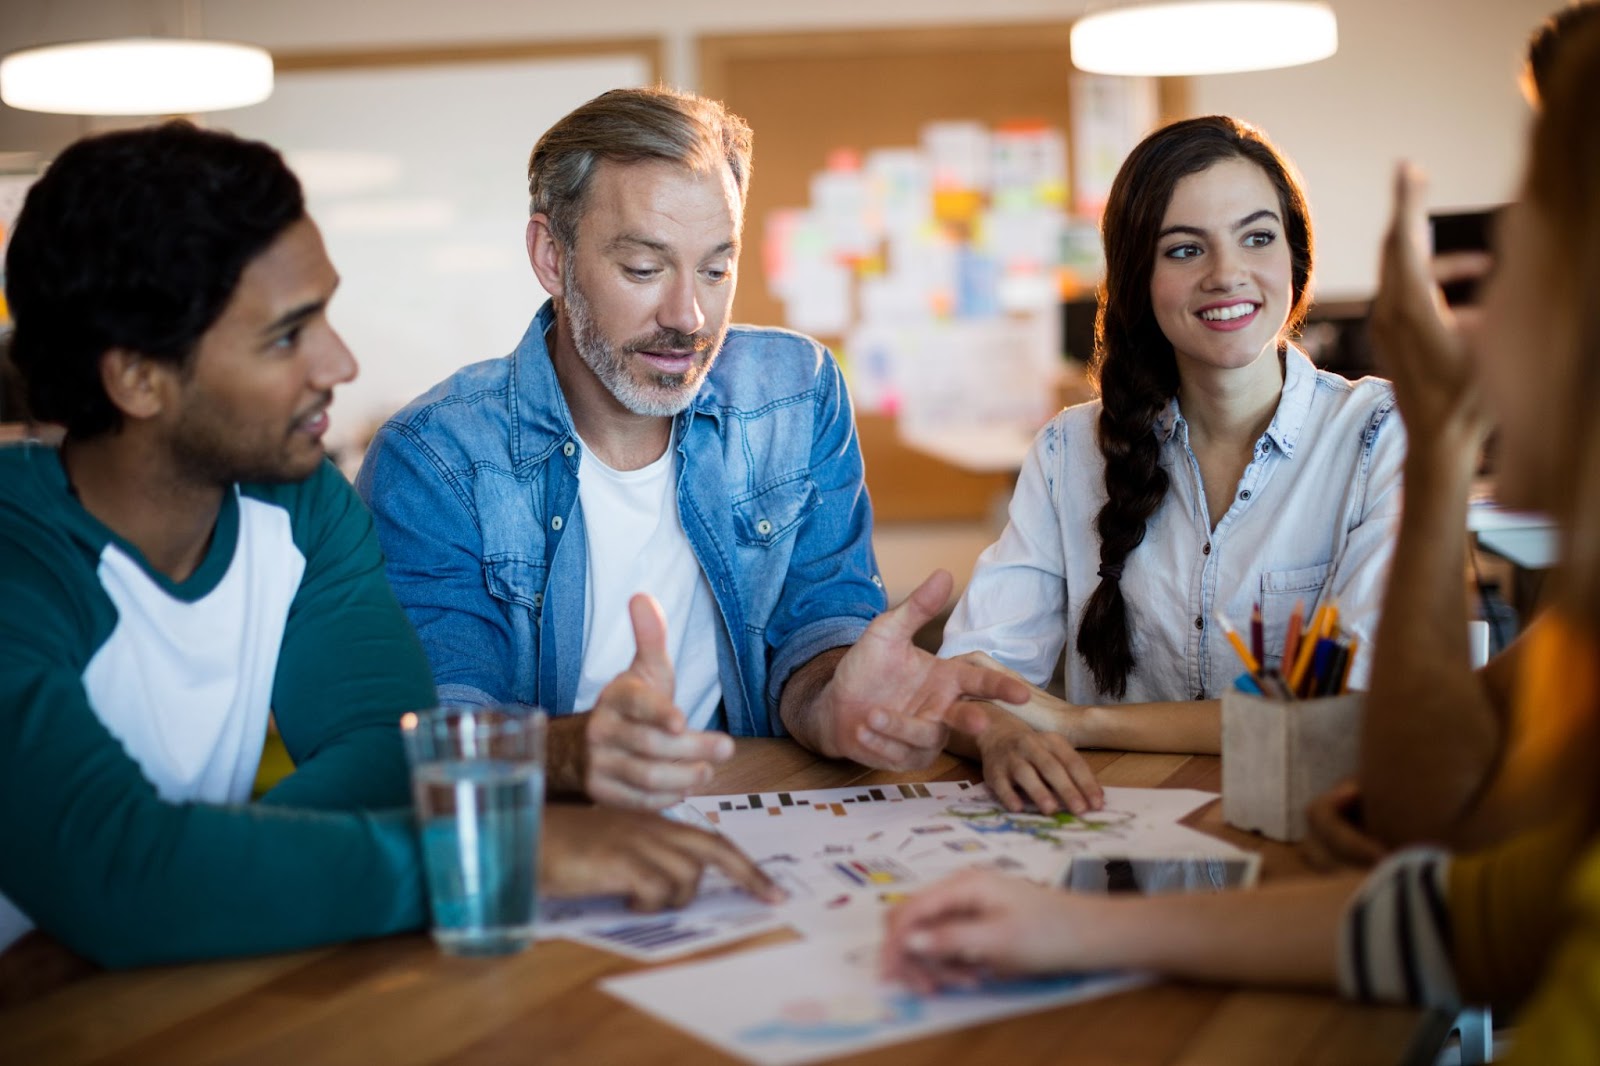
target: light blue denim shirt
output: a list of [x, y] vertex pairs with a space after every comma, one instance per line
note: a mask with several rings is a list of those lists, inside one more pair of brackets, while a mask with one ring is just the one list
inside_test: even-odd
[[[578, 494], [580, 441], [544, 343], [555, 312], [547, 301], [512, 355], [465, 367], [396, 414], [377, 433], [356, 482], [374, 515], [392, 586], [424, 643], [443, 701], [524, 703], [563, 715], [573, 710], [583, 650], [587, 546]], [[871, 544], [871, 513], [852, 413], [841, 372], [826, 348], [788, 331], [733, 326], [703, 387], [676, 425], [677, 500], [687, 536], [713, 591], [721, 625], [697, 638], [716, 641], [727, 726], [735, 736], [782, 735], [777, 697], [792, 671], [826, 649], [852, 644], [887, 604]]]
[[[1331, 598], [1339, 602], [1342, 626], [1361, 640], [1351, 683], [1364, 685], [1400, 512], [1404, 435], [1389, 382], [1369, 377], [1356, 382], [1316, 369], [1306, 356], [1292, 347], [1285, 356], [1285, 380], [1277, 410], [1234, 491], [1230, 506], [1213, 531], [1198, 463], [1189, 443], [1188, 426], [1174, 398], [1156, 424], [1170, 489], [1127, 560], [1121, 581], [1128, 607], [1136, 666], [1128, 678], [1125, 703], [1217, 698], [1244, 668], [1214, 620], [1220, 611], [1245, 636], [1253, 604], [1262, 604], [1267, 666], [1279, 666], [1289, 616], [1296, 600], [1304, 600], [1308, 616]], [[1097, 401], [1066, 409], [1040, 432], [1021, 473], [1005, 531], [983, 554], [946, 630], [943, 657], [980, 649], [1042, 686], [1066, 647], [1065, 698], [1079, 705], [1105, 702], [1075, 645], [1085, 604], [1099, 583], [1099, 539], [1094, 520], [1106, 499], [1103, 458], [1096, 441]]]

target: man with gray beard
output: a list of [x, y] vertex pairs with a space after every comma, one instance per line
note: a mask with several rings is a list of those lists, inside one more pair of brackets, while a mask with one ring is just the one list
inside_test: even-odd
[[871, 512], [849, 400], [838, 365], [819, 343], [787, 331], [730, 325], [751, 159], [750, 128], [716, 102], [664, 89], [611, 91], [574, 110], [542, 136], [529, 161], [528, 257], [541, 286], [551, 294], [514, 354], [464, 368], [402, 410], [378, 432], [357, 483], [374, 513], [391, 583], [427, 649], [442, 700], [540, 705], [552, 713], [548, 777], [553, 791], [584, 792], [600, 802], [648, 808], [668, 807], [706, 782], [737, 736], [789, 735], [818, 752], [883, 768], [918, 769], [939, 754], [950, 728], [982, 728], [971, 699], [1025, 700], [1019, 682], [965, 663], [937, 659], [913, 646], [911, 636], [945, 604], [951, 580], [942, 570], [889, 612], [871, 546]]

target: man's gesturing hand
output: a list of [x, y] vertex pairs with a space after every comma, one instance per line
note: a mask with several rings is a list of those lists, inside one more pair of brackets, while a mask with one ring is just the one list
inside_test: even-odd
[[842, 655], [811, 713], [820, 752], [880, 768], [906, 770], [925, 768], [942, 751], [951, 726], [973, 733], [981, 732], [988, 719], [984, 709], [967, 701], [994, 700], [1022, 703], [1030, 696], [1028, 686], [1022, 681], [968, 662], [941, 659], [915, 646], [912, 638], [923, 625], [937, 615], [950, 595], [953, 581], [947, 571], [937, 570], [904, 601], [875, 619], [858, 642]]
[[733, 741], [724, 733], [688, 731], [684, 713], [674, 704], [674, 670], [667, 652], [665, 620], [658, 602], [641, 593], [630, 600], [630, 614], [636, 641], [636, 654], [630, 667], [603, 689], [586, 722], [587, 765], [584, 789], [599, 803], [660, 810], [682, 800], [687, 793], [711, 780], [713, 765], [733, 755]]

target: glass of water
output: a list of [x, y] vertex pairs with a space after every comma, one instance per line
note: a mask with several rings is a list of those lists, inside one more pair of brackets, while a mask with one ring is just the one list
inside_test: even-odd
[[496, 955], [519, 951], [534, 940], [540, 832], [544, 790], [545, 716], [541, 711], [492, 706], [447, 705], [402, 716], [401, 727], [410, 764], [420, 842], [427, 876], [434, 940], [444, 952], [457, 955]]

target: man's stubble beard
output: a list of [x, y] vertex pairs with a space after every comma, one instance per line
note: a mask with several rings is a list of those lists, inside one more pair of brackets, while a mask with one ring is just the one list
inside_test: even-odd
[[[582, 360], [620, 404], [635, 414], [657, 417], [676, 416], [692, 404], [713, 365], [728, 329], [725, 323], [713, 338], [702, 333], [688, 334], [667, 330], [617, 346], [608, 340], [595, 321], [588, 302], [576, 280], [570, 253], [563, 262], [563, 308], [576, 350]], [[675, 350], [693, 349], [700, 360], [684, 373], [650, 373], [643, 383], [631, 372], [629, 357], [634, 351], [664, 349]]]

